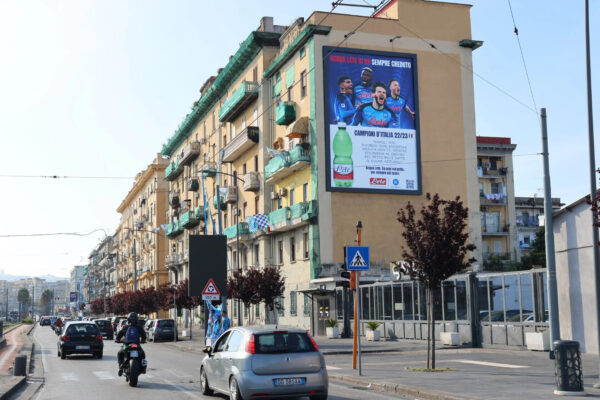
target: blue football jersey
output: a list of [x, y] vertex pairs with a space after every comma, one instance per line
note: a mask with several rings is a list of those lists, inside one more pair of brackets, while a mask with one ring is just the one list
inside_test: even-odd
[[394, 99], [391, 97], [386, 98], [386, 106], [396, 114], [398, 121], [398, 127], [405, 128], [414, 128], [414, 121], [411, 115], [406, 110], [406, 100], [400, 96], [398, 99]]
[[358, 125], [363, 126], [371, 126], [395, 128], [398, 128], [398, 118], [396, 114], [386, 106], [381, 110], [377, 110], [373, 108], [372, 104], [364, 104], [358, 108], [354, 117], [351, 125], [356, 126]]
[[366, 86], [359, 84], [355, 85], [354, 88], [355, 106], [358, 107], [364, 104], [372, 102], [372, 90], [370, 85]]
[[356, 112], [352, 99], [352, 95], [346, 94], [338, 93], [336, 97], [334, 106], [336, 122], [345, 122], [346, 124], [350, 124], [354, 115]]

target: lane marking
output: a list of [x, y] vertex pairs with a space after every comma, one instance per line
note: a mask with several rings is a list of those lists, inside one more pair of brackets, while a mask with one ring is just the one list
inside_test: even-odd
[[69, 381], [78, 381], [79, 379], [75, 373], [71, 372], [64, 372], [58, 374], [60, 375], [62, 380]]
[[325, 367], [328, 369], [326, 370], [337, 370], [341, 369], [340, 367], [330, 366]]
[[96, 375], [97, 378], [101, 380], [111, 380], [116, 379], [119, 377], [108, 371], [93, 371], [94, 375]]
[[469, 364], [488, 366], [494, 367], [505, 368], [515, 369], [526, 368], [530, 368], [530, 366], [517, 365], [511, 364], [507, 364], [490, 362], [470, 360], [458, 359], [454, 360], [443, 360], [443, 362], [455, 362]]

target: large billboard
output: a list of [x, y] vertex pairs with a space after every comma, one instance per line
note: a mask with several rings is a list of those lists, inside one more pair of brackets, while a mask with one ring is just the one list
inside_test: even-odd
[[226, 243], [227, 239], [225, 235], [189, 235], [189, 279], [188, 294], [191, 296], [202, 296], [202, 292], [211, 278], [212, 279], [221, 295], [227, 295], [227, 252]]
[[355, 49], [345, 49], [323, 47], [324, 67], [325, 118], [327, 181], [327, 191], [411, 194], [422, 194], [420, 159], [420, 145], [416, 55]]

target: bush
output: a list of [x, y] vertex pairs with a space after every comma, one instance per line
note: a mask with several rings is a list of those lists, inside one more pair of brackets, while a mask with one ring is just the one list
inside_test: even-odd
[[22, 320], [21, 323], [26, 324], [33, 324], [33, 322], [32, 318], [26, 318]]
[[327, 319], [325, 323], [326, 327], [330, 328], [334, 328], [334, 327], [338, 326], [338, 320], [336, 319]]
[[368, 331], [369, 330], [374, 331], [382, 324], [380, 322], [374, 321], [370, 321], [366, 323]]

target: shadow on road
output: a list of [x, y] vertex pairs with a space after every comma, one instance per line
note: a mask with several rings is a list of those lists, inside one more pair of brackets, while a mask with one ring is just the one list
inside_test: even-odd
[[200, 393], [200, 388], [198, 387], [191, 388], [191, 387], [174, 384], [161, 383], [145, 381], [143, 379], [143, 375], [141, 375], [138, 382], [137, 389], [144, 389], [163, 390], [172, 391], [174, 387], [179, 388], [179, 390], [183, 392], [194, 393]]

